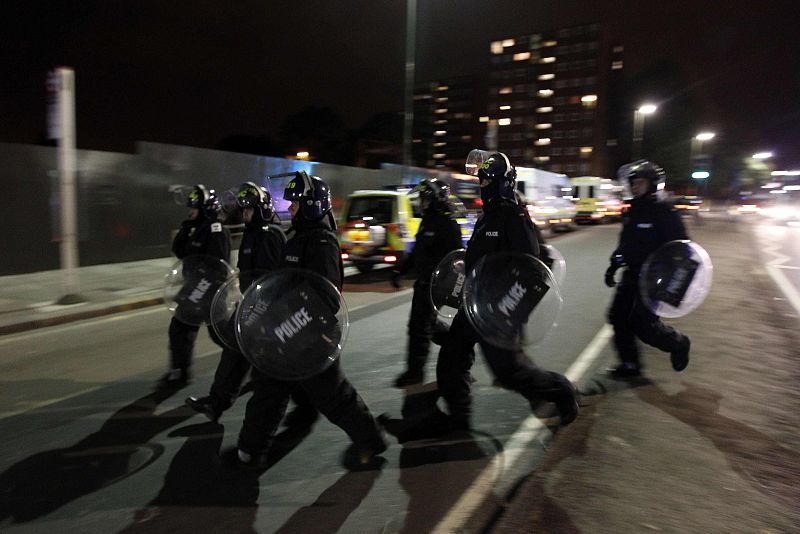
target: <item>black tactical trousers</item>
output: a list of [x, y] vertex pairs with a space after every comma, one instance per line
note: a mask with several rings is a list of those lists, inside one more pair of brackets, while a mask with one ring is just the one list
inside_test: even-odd
[[[187, 324], [173, 317], [168, 330], [169, 343], [169, 347], [171, 358], [171, 369], [179, 369], [183, 371], [188, 371], [192, 364], [192, 360], [194, 347], [200, 326]], [[223, 345], [211, 326], [209, 324], [208, 329], [209, 335], [214, 342], [221, 346]]]
[[539, 401], [553, 401], [564, 394], [566, 379], [560, 375], [537, 367], [521, 350], [506, 350], [495, 347], [483, 341], [470, 324], [463, 310], [459, 310], [454, 319], [445, 343], [440, 350], [437, 365], [437, 378], [439, 390], [446, 401], [451, 418], [457, 423], [469, 423], [472, 412], [469, 371], [474, 362], [474, 344], [479, 343], [485, 359], [493, 374], [504, 387], [520, 394], [533, 404]]
[[643, 303], [640, 296], [636, 273], [629, 271], [625, 271], [621, 284], [617, 287], [614, 299], [608, 312], [608, 320], [614, 330], [614, 344], [622, 361], [639, 365], [639, 350], [637, 338], [643, 342], [665, 352], [673, 352], [681, 349], [684, 345], [686, 337], [678, 331], [662, 322], [659, 317], [651, 312]]
[[415, 283], [410, 314], [407, 329], [408, 334], [407, 361], [407, 369], [410, 373], [421, 374], [427, 361], [431, 339], [436, 322], [436, 312], [432, 304], [430, 294], [430, 284], [429, 280], [418, 279]]
[[238, 443], [239, 449], [256, 456], [267, 449], [286, 411], [287, 404], [294, 390], [298, 388], [305, 392], [315, 407], [330, 421], [345, 431], [353, 442], [362, 447], [377, 449], [384, 443], [380, 431], [371, 413], [352, 385], [343, 374], [337, 361], [322, 373], [311, 378], [296, 382], [281, 381], [268, 377], [253, 367], [251, 374], [254, 387], [253, 394], [247, 405], [245, 416]]

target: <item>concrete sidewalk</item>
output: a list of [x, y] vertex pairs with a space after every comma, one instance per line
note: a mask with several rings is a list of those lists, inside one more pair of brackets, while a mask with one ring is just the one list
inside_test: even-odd
[[56, 303], [64, 294], [62, 272], [56, 270], [0, 277], [0, 335], [4, 335], [127, 310], [156, 305], [162, 302], [164, 276], [177, 259], [171, 257], [131, 262], [83, 267], [78, 268], [79, 293], [85, 302], [63, 305]]
[[[600, 373], [589, 377], [579, 385], [586, 394], [579, 419], [556, 435], [542, 464], [524, 480], [493, 525], [492, 532], [605, 533], [639, 532], [712, 533], [787, 533], [800, 531], [800, 336], [800, 320], [765, 272], [749, 230], [715, 220], [701, 226], [689, 226], [692, 237], [709, 251], [715, 266], [713, 290], [703, 305], [689, 315], [671, 322], [693, 339], [689, 368], [678, 374], [671, 369], [668, 356], [648, 347], [644, 354], [645, 378], [617, 382]], [[604, 361], [616, 361], [611, 346], [605, 347]]]
[[[65, 295], [62, 272], [57, 270], [18, 275], [0, 276], [0, 336], [156, 305], [163, 305], [164, 279], [168, 271], [178, 260], [172, 257], [121, 263], [81, 267], [77, 269], [79, 284], [79, 294], [83, 302], [76, 304], [58, 304], [59, 299]], [[368, 301], [369, 297], [360, 292], [346, 292], [345, 297], [348, 307], [352, 310]], [[344, 268], [346, 278], [357, 273], [355, 267]], [[394, 292], [386, 283], [386, 292]], [[410, 283], [403, 284], [410, 287]]]

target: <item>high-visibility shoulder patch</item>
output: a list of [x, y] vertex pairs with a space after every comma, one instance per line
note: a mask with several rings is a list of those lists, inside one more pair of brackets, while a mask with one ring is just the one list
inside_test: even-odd
[[222, 230], [222, 224], [218, 222], [214, 222], [216, 223], [212, 223], [211, 228], [211, 232], [221, 232]]

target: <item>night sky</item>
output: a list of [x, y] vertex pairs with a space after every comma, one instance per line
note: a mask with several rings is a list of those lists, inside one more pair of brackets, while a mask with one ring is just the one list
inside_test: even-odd
[[[285, 117], [310, 105], [333, 107], [351, 128], [357, 128], [376, 113], [403, 111], [405, 19], [405, 0], [317, 1], [194, 0], [190, 2], [89, 0], [72, 1], [4, 0], [0, 9], [0, 69], [0, 141], [30, 143], [42, 140], [45, 129], [45, 79], [48, 68], [67, 64], [76, 70], [78, 147], [133, 152], [135, 141], [141, 140], [210, 147], [229, 135], [274, 135]], [[698, 126], [716, 130], [727, 141], [756, 151], [771, 149], [786, 168], [800, 166], [800, 2], [740, 0], [699, 1], [501, 0], [417, 0], [417, 81], [482, 72], [487, 66], [489, 41], [590, 22], [602, 22], [625, 47], [625, 76], [630, 79], [665, 60], [674, 64], [683, 81], [682, 85], [652, 96], [655, 100], [679, 99], [689, 95], [703, 106]]]

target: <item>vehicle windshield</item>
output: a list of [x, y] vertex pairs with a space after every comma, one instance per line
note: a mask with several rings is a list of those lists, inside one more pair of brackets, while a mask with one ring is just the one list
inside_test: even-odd
[[369, 196], [367, 197], [356, 197], [351, 199], [347, 215], [347, 221], [360, 220], [364, 220], [374, 224], [385, 224], [391, 222], [392, 218], [394, 197]]

